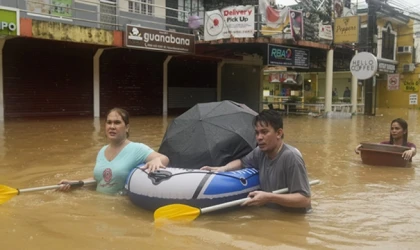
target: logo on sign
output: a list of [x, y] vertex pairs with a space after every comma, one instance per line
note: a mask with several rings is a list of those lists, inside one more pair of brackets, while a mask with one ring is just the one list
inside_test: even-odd
[[277, 59], [292, 59], [293, 54], [291, 49], [273, 48], [271, 52], [271, 56]]
[[368, 79], [375, 75], [378, 67], [378, 63], [376, 58], [373, 54], [366, 52], [361, 52], [353, 57], [350, 64], [350, 70], [353, 76], [354, 76], [358, 79], [363, 80]]
[[374, 68], [375, 61], [373, 60], [353, 60], [351, 66], [351, 71], [359, 72], [360, 71], [373, 71], [375, 70], [375, 66]]
[[214, 14], [210, 14], [209, 19], [206, 23], [206, 27], [207, 31], [211, 36], [215, 36], [221, 34], [225, 26], [223, 18], [219, 13], [212, 13]]

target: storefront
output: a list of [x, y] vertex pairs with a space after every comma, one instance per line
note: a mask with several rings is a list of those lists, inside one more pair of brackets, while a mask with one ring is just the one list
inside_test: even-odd
[[267, 67], [265, 67], [263, 79], [263, 94], [262, 103], [263, 109], [284, 109], [284, 104], [287, 102], [303, 102], [305, 97], [305, 91], [311, 91], [312, 89], [310, 74], [304, 73], [299, 73], [298, 70], [302, 70], [309, 69], [310, 53], [310, 49], [296, 48], [269, 44], [267, 46]]

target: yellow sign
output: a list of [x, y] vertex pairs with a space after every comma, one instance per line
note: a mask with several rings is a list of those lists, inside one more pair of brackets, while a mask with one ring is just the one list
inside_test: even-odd
[[74, 25], [55, 22], [49, 22], [45, 21], [33, 20], [32, 23], [32, 33], [34, 38], [38, 38], [56, 40], [84, 43], [98, 44], [103, 45], [113, 45], [114, 37], [113, 31], [94, 28], [78, 26]]
[[269, 25], [262, 25], [261, 28], [261, 34], [265, 36], [274, 36], [278, 35], [283, 34], [283, 31], [285, 27], [289, 24], [289, 19], [288, 19], [282, 24], [281, 24], [277, 27], [276, 28], [268, 26]]
[[335, 19], [334, 30], [334, 43], [336, 44], [349, 43], [358, 43], [359, 41], [360, 18], [359, 16], [350, 16], [348, 17], [344, 17]]
[[420, 81], [420, 80], [416, 80], [418, 81], [404, 81], [402, 86], [404, 91], [411, 92], [417, 92], [419, 91]]

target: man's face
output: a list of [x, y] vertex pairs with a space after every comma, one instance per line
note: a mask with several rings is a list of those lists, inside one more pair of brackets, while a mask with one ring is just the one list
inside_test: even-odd
[[276, 149], [281, 142], [282, 141], [281, 137], [283, 133], [283, 129], [279, 128], [276, 132], [274, 129], [271, 125], [259, 122], [255, 127], [256, 138], [258, 145], [263, 152], [268, 152]]

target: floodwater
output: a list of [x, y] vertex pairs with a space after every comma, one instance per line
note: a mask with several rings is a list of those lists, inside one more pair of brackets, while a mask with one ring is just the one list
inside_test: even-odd
[[[391, 120], [400, 116], [409, 122], [409, 140], [420, 145], [419, 112], [415, 110], [378, 110], [376, 117], [358, 116], [348, 119], [328, 119], [305, 116], [289, 116], [284, 119], [286, 142], [299, 148], [305, 159], [310, 179], [320, 179], [322, 184], [312, 186], [314, 212], [307, 215], [288, 214], [265, 208], [240, 208], [227, 212], [201, 215], [197, 220], [185, 225], [174, 224], [156, 228], [153, 223], [153, 213], [136, 207], [125, 197], [110, 197], [85, 188], [68, 193], [49, 191], [26, 193], [16, 197], [0, 206], [0, 245], [2, 250], [96, 249], [100, 250], [163, 249], [353, 249], [417, 249], [420, 232], [420, 155], [415, 157], [410, 168], [378, 167], [363, 165], [359, 156], [354, 153], [355, 146], [362, 141], [378, 142], [387, 139]], [[24, 188], [52, 185], [64, 178], [79, 179], [91, 176], [97, 151], [106, 143], [102, 120], [86, 118], [61, 118], [57, 119], [18, 119], [6, 122], [0, 126], [0, 183], [11, 187]], [[131, 140], [144, 142], [157, 150], [171, 118], [155, 117], [136, 117], [131, 120]]]

